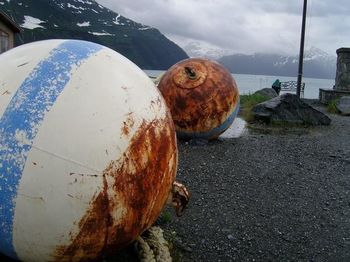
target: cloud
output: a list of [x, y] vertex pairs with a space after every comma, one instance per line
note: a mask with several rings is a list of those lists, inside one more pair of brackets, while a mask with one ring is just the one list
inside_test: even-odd
[[[158, 28], [166, 36], [182, 46], [190, 41], [202, 41], [223, 49], [229, 50], [233, 53], [257, 53], [255, 52], [290, 54], [295, 54], [299, 52], [300, 39], [301, 17], [303, 1], [252, 0], [248, 1], [240, 0], [233, 1], [229, 0], [140, 0], [136, 1], [124, 0], [97, 0], [103, 5], [135, 21]], [[324, 0], [309, 0], [306, 39], [306, 44], [310, 46], [317, 46], [328, 52], [334, 53], [336, 49], [349, 43], [350, 39], [348, 35], [350, 22], [347, 16], [350, 11], [350, 6], [346, 0], [338, 0], [336, 3]]]

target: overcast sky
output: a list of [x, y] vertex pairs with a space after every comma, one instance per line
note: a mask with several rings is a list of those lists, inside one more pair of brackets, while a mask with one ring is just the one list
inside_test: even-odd
[[[191, 41], [202, 41], [223, 49], [230, 50], [234, 53], [241, 53], [250, 54], [260, 52], [286, 54], [298, 54], [299, 50], [303, 0], [98, 0], [98, 2], [120, 14], [137, 22], [157, 28], [171, 40], [182, 46]], [[333, 55], [338, 47], [350, 46], [350, 0], [309, 0], [306, 30], [305, 48], [307, 49], [313, 46], [320, 48]]]

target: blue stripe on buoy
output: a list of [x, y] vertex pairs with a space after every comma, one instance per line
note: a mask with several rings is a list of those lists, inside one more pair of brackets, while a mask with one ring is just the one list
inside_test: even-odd
[[205, 132], [186, 132], [176, 131], [177, 136], [181, 139], [186, 139], [184, 140], [193, 139], [210, 139], [216, 137], [222, 133], [227, 129], [230, 127], [238, 113], [240, 105], [240, 102], [238, 101], [235, 109], [231, 114], [222, 124], [215, 128]]
[[13, 222], [15, 207], [15, 199], [17, 194], [17, 190], [28, 155], [36, 135], [42, 123], [46, 113], [50, 111], [57, 98], [70, 80], [72, 67], [80, 67], [82, 61], [103, 48], [102, 46], [88, 42], [81, 41], [69, 40], [62, 43], [51, 51], [48, 58], [38, 63], [38, 64], [18, 89], [7, 107], [0, 121], [0, 219], [1, 223], [0, 230], [0, 251], [13, 258], [17, 258], [12, 241], [13, 241]]

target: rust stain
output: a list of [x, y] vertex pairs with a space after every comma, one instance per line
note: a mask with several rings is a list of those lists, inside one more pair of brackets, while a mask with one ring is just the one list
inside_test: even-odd
[[189, 202], [190, 195], [186, 187], [182, 184], [176, 181], [173, 184], [172, 190], [170, 196], [170, 200], [175, 209], [177, 216], [182, 216], [184, 211], [186, 208]]
[[138, 135], [133, 139], [131, 144], [124, 156], [122, 163], [117, 169], [114, 163], [106, 170], [106, 174], [115, 178], [113, 189], [120, 194], [120, 200], [127, 209], [127, 213], [123, 218], [123, 222], [110, 228], [111, 235], [110, 235], [107, 248], [113, 250], [125, 246], [142, 232], [153, 224], [161, 211], [166, 201], [171, 189], [176, 174], [177, 158], [176, 140], [174, 127], [169, 112], [163, 121], [156, 120], [149, 123], [143, 122], [139, 129]]
[[[154, 223], [163, 208], [171, 189], [175, 178], [177, 165], [177, 150], [174, 126], [169, 111], [163, 120], [155, 120], [151, 122], [143, 122], [134, 136], [127, 150], [119, 160], [112, 161], [103, 173], [104, 183], [103, 189], [90, 204], [90, 208], [79, 223], [79, 233], [72, 237], [71, 245], [61, 246], [57, 248], [54, 258], [57, 261], [86, 261], [98, 259], [104, 254], [112, 253], [124, 247], [137, 238], [140, 234]], [[114, 222], [113, 217], [120, 211], [122, 206], [125, 212], [120, 220]]]
[[100, 175], [94, 174], [86, 174], [78, 173], [70, 172], [69, 175], [71, 176], [76, 175], [74, 176], [78, 176], [85, 177], [83, 176], [92, 177], [97, 177]]
[[79, 179], [75, 178], [74, 181], [69, 183], [69, 185], [72, 185], [78, 182], [78, 180]]
[[43, 197], [36, 197], [30, 196], [23, 194], [19, 193], [19, 195], [20, 195], [27, 198], [34, 200], [39, 200], [44, 202], [45, 201]]
[[[184, 60], [175, 65], [167, 71], [159, 83], [158, 87], [164, 98], [171, 112], [177, 131], [194, 132], [206, 132], [222, 124], [233, 111], [239, 97], [238, 89], [236, 84], [230, 73], [223, 67], [217, 63], [204, 59], [190, 59]], [[200, 76], [198, 79], [190, 80], [192, 79], [183, 80], [186, 76], [182, 69], [189, 66]], [[190, 85], [186, 89], [181, 85]], [[200, 74], [201, 71], [205, 71]]]
[[159, 95], [156, 100], [157, 101], [152, 100], [151, 103], [150, 108], [154, 110], [160, 110], [158, 109], [162, 107], [162, 103], [163, 103]]
[[180, 88], [185, 89], [193, 89], [198, 87], [204, 83], [206, 81], [207, 77], [207, 71], [206, 64], [201, 62], [199, 59], [187, 59], [183, 64], [182, 62], [182, 66], [177, 66], [173, 67], [173, 71], [172, 78], [173, 83]]
[[102, 191], [95, 199], [92, 203], [91, 208], [78, 224], [80, 232], [72, 239], [72, 243], [68, 246], [60, 246], [56, 249], [54, 259], [56, 261], [91, 261], [98, 258], [105, 245], [108, 234], [109, 216], [109, 208], [105, 182], [104, 187]]
[[122, 130], [121, 130], [123, 135], [128, 136], [135, 123], [135, 118], [134, 120], [133, 113], [131, 112], [127, 114], [126, 122], [125, 120], [123, 123]]

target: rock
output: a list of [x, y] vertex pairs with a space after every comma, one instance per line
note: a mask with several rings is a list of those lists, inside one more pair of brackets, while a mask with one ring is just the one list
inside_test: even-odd
[[230, 240], [235, 240], [236, 238], [231, 234], [230, 234], [226, 237]]
[[329, 125], [331, 121], [329, 117], [315, 109], [301, 100], [297, 95], [287, 93], [277, 97], [259, 104], [255, 106], [252, 110], [253, 115], [255, 120], [260, 120], [266, 123], [293, 124], [318, 125]]
[[336, 105], [336, 107], [340, 113], [340, 114], [349, 116], [350, 114], [350, 96], [344, 96], [340, 98]]
[[260, 90], [259, 90], [254, 93], [254, 95], [257, 94], [264, 96], [270, 99], [278, 96], [278, 95], [274, 89], [270, 88], [264, 88]]

